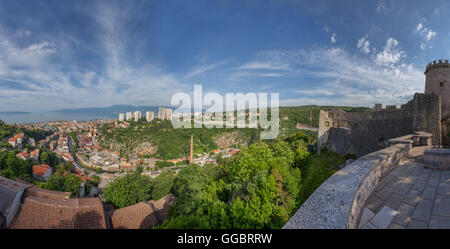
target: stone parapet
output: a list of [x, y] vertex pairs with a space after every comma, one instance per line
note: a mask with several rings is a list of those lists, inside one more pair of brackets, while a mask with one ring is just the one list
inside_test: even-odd
[[323, 183], [307, 200], [287, 223], [283, 227], [283, 229], [336, 229], [357, 228], [362, 210], [367, 199], [383, 177], [402, 161], [407, 160], [411, 150], [413, 142], [412, 138], [418, 134], [413, 134], [396, 139], [393, 139], [393, 145], [389, 147], [364, 156], [337, 172]]

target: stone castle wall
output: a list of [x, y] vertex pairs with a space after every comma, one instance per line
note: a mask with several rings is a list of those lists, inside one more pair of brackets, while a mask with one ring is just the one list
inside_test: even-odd
[[336, 152], [342, 155], [347, 154], [354, 154], [361, 156], [387, 147], [387, 141], [392, 138], [403, 136], [418, 131], [425, 131], [433, 134], [433, 144], [437, 145], [441, 144], [441, 118], [440, 97], [433, 94], [421, 94], [417, 93], [412, 100], [398, 109], [392, 107], [375, 111], [361, 112], [350, 112], [346, 113], [340, 110], [335, 110], [328, 112], [321, 110], [319, 124], [319, 129], [318, 150], [325, 148]]
[[432, 63], [428, 64], [425, 73], [426, 77], [425, 92], [427, 94], [435, 93], [437, 95], [441, 96], [442, 102], [442, 119], [445, 120], [450, 118], [450, 65], [447, 60], [444, 61], [440, 60], [438, 62], [434, 61]]

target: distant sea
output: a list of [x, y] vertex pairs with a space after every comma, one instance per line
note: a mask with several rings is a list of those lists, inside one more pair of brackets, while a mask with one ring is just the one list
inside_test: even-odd
[[52, 121], [63, 121], [61, 120], [70, 121], [76, 120], [79, 121], [93, 120], [104, 119], [110, 119], [119, 118], [112, 115], [95, 115], [71, 113], [55, 112], [43, 112], [39, 113], [0, 113], [0, 120], [1, 120], [8, 124], [12, 124], [17, 123], [17, 124], [30, 123], [34, 123]]
[[95, 120], [114, 119], [118, 119], [119, 113], [141, 111], [144, 118], [145, 116], [145, 111], [153, 111], [157, 116], [158, 106], [141, 106], [119, 105], [109, 107], [89, 108], [71, 109], [67, 109], [54, 111], [42, 112], [0, 112], [0, 119], [6, 123], [11, 124], [16, 124], [33, 123], [53, 121], [74, 121], [72, 120], [80, 121]]

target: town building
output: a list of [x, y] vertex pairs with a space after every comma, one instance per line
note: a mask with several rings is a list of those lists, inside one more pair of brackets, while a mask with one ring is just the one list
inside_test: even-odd
[[141, 111], [135, 111], [134, 114], [134, 118], [136, 122], [140, 120], [142, 118], [142, 114]]
[[150, 111], [147, 111], [146, 114], [146, 118], [147, 122], [152, 122], [150, 121], [154, 120], [154, 112]]
[[21, 148], [22, 146], [22, 144], [24, 139], [24, 135], [25, 134], [21, 133], [19, 134], [18, 134], [8, 140], [8, 142], [12, 147], [17, 148], [15, 147]]
[[23, 160], [26, 160], [28, 157], [29, 156], [27, 152], [24, 151], [24, 152], [17, 153], [16, 156], [17, 157]]
[[33, 176], [36, 180], [44, 182], [48, 180], [46, 179], [52, 174], [52, 170], [50, 166], [48, 165], [34, 165], [32, 168], [33, 172]]
[[133, 116], [132, 112], [127, 112], [126, 115], [126, 120], [129, 121], [133, 119]]
[[124, 121], [125, 119], [125, 115], [122, 113], [120, 113], [119, 116], [119, 121]]
[[36, 162], [39, 160], [39, 156], [40, 150], [38, 149], [34, 149], [36, 150], [31, 151], [29, 157], [31, 159]]
[[159, 107], [158, 114], [158, 118], [162, 120], [171, 120], [172, 118], [172, 109], [168, 108]]

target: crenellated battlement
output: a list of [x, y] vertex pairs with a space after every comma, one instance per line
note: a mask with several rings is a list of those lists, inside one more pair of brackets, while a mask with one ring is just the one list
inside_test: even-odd
[[426, 74], [432, 69], [445, 67], [449, 67], [450, 66], [449, 61], [448, 59], [443, 60], [441, 59], [437, 61], [435, 59], [434, 61], [429, 63], [426, 67], [426, 69], [425, 74]]

